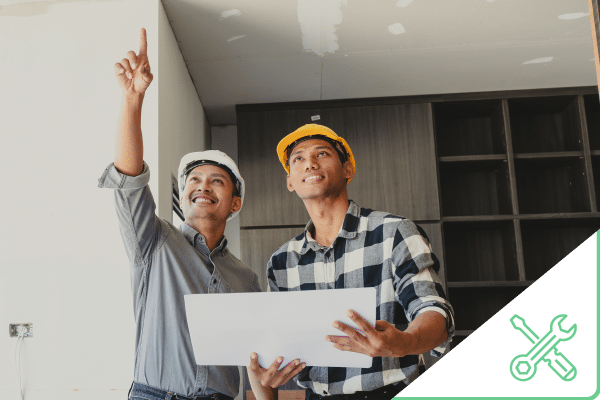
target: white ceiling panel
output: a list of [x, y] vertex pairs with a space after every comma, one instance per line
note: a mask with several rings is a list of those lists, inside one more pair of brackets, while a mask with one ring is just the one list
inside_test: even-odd
[[240, 0], [162, 0], [181, 50], [211, 124], [235, 124], [235, 105], [240, 104], [483, 91], [596, 85], [587, 0]]

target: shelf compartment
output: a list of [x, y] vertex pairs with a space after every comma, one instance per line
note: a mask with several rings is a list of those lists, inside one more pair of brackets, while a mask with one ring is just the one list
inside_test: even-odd
[[557, 97], [528, 98], [512, 99], [508, 100], [513, 148], [514, 153], [560, 152], [565, 151], [582, 151], [581, 128], [577, 100], [577, 96], [555, 96]]
[[[518, 265], [514, 224], [513, 220], [505, 221], [481, 222], [466, 222], [444, 223], [444, 234], [446, 265], [446, 274], [448, 282], [448, 287], [457, 288], [455, 282], [463, 285], [468, 282], [503, 281], [519, 281]], [[476, 284], [470, 286], [480, 286]]]
[[442, 213], [443, 217], [452, 216], [493, 215], [512, 214], [512, 209], [509, 188], [509, 176], [508, 163], [501, 159], [454, 162], [439, 162], [442, 203]]
[[455, 313], [455, 330], [474, 330], [478, 328], [527, 288], [525, 287], [507, 287], [477, 288], [453, 288], [449, 287], [449, 300], [455, 310], [460, 310]]
[[585, 112], [587, 123], [587, 129], [589, 138], [590, 146], [592, 150], [600, 150], [600, 105], [599, 98], [598, 94], [592, 94], [588, 95], [584, 95]]
[[450, 156], [496, 154], [506, 154], [505, 136], [502, 127], [502, 113], [501, 100], [487, 100], [483, 101], [472, 101], [446, 102], [435, 104], [434, 111], [438, 153], [439, 157]]
[[521, 229], [523, 245], [525, 272], [526, 280], [536, 280], [549, 270], [592, 235], [600, 228], [600, 217], [574, 218], [526, 220], [521, 220]]
[[565, 213], [591, 212], [591, 203], [586, 176], [585, 165], [583, 158], [576, 155], [565, 157], [552, 157], [537, 159], [515, 158], [516, 181], [519, 210], [521, 214]]

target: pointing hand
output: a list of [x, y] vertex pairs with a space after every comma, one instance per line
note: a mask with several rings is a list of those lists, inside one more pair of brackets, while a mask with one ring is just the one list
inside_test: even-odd
[[117, 81], [125, 94], [144, 94], [153, 79], [147, 55], [147, 47], [146, 30], [141, 27], [140, 36], [140, 44], [139, 55], [133, 51], [129, 51], [126, 58], [123, 58], [120, 63], [116, 63], [114, 67]]

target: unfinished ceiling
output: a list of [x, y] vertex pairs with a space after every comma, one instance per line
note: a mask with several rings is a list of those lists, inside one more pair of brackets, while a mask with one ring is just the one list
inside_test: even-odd
[[590, 24], [587, 0], [250, 0], [162, 0], [181, 50], [211, 125], [236, 124], [235, 104], [394, 96], [596, 85]]
[[[211, 125], [236, 124], [235, 104], [245, 104], [397, 96], [596, 85], [591, 32], [587, 0], [161, 0], [163, 4], [191, 76]], [[35, 11], [42, 12], [49, 4], [66, 3], [85, 0], [0, 0], [5, 12], [28, 15]]]

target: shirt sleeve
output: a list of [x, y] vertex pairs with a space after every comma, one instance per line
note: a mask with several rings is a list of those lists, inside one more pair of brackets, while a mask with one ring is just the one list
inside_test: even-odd
[[115, 206], [124, 245], [129, 259], [134, 267], [139, 267], [145, 265], [159, 244], [165, 230], [163, 225], [155, 213], [156, 207], [148, 185], [150, 174], [148, 165], [144, 162], [142, 174], [135, 176], [129, 176], [119, 172], [112, 163], [107, 167], [99, 180], [98, 187], [115, 189]]
[[399, 225], [395, 233], [392, 254], [392, 260], [395, 266], [394, 286], [397, 300], [402, 306], [409, 324], [420, 314], [427, 311], [436, 311], [446, 318], [447, 341], [430, 351], [433, 356], [440, 357], [446, 350], [454, 334], [455, 329], [454, 320], [454, 310], [446, 298], [441, 282], [437, 274], [440, 266], [439, 261], [433, 252], [426, 234], [420, 227], [409, 220], [403, 220]]

